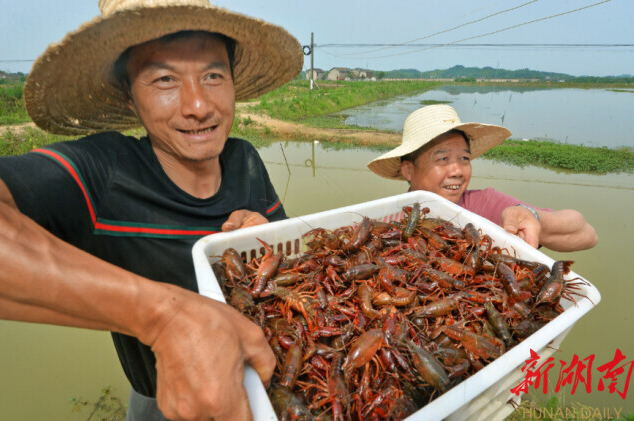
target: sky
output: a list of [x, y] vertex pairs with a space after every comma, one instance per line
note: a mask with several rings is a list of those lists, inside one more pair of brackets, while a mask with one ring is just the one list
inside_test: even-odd
[[[601, 76], [634, 74], [634, 0], [610, 0], [592, 7], [555, 17], [549, 17], [598, 3], [603, 0], [347, 0], [321, 0], [317, 2], [302, 0], [216, 0], [212, 4], [282, 26], [299, 40], [301, 45], [309, 45], [314, 34], [314, 67], [329, 71], [333, 67], [361, 68], [381, 71], [408, 68], [424, 71], [449, 68], [455, 65], [498, 68], [512, 70], [527, 68], [534, 70], [580, 75]], [[0, 71], [28, 73], [34, 60], [53, 42], [60, 41], [66, 33], [99, 15], [98, 0], [0, 0]], [[310, 56], [305, 56], [304, 70], [311, 68]], [[402, 44], [395, 47], [377, 46], [375, 44]]]

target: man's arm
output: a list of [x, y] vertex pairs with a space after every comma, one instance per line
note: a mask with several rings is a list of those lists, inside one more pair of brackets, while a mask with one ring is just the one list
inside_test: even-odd
[[598, 241], [598, 237], [593, 227], [588, 223], [580, 212], [571, 209], [567, 209], [555, 211], [535, 210], [539, 216], [539, 221], [528, 208], [521, 206], [509, 206], [502, 211], [502, 221], [501, 226], [508, 231], [519, 236], [534, 247], [541, 245], [555, 251], [566, 252], [589, 249], [595, 246]]
[[18, 211], [12, 196], [5, 184], [0, 179], [0, 268], [0, 318], [113, 331], [133, 336], [152, 348], [157, 358], [158, 383], [157, 396], [159, 406], [167, 418], [176, 420], [229, 419], [252, 419], [242, 382], [245, 361], [254, 367], [264, 382], [270, 381], [275, 364], [275, 358], [260, 328], [228, 306], [179, 287], [146, 279], [99, 259], [60, 240]]

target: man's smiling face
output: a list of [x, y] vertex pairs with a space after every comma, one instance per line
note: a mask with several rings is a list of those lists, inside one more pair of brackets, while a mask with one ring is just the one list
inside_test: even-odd
[[224, 41], [212, 34], [195, 33], [190, 36], [167, 41], [161, 40], [153, 41], [131, 48], [127, 70], [129, 75], [132, 102], [145, 128], [155, 150], [159, 153], [180, 161], [197, 161], [216, 160], [223, 148], [233, 124], [235, 109], [235, 93], [227, 49]]
[[450, 132], [440, 136], [433, 140], [431, 146], [416, 158], [415, 162], [403, 161], [401, 165], [401, 173], [410, 182], [412, 191], [423, 190], [436, 193], [456, 204], [467, 188], [471, 177], [471, 155], [468, 144], [461, 133]]

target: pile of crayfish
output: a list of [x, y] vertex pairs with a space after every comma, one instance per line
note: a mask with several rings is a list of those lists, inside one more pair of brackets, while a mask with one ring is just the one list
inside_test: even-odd
[[406, 217], [400, 222], [381, 222], [364, 217], [357, 225], [330, 230], [315, 228], [302, 237], [308, 251], [294, 258], [277, 253], [261, 240], [267, 253], [246, 263], [234, 248], [228, 248], [212, 267], [229, 303], [262, 327], [279, 361], [268, 394], [280, 420], [398, 420], [406, 417], [479, 370], [563, 312], [560, 301], [563, 296], [574, 302], [573, 295], [580, 295], [582, 280], [564, 280], [573, 261], [557, 261], [551, 267], [511, 256], [508, 251], [495, 247], [490, 237], [469, 224], [460, 229], [444, 219], [430, 217], [428, 210], [417, 203], [403, 208]]

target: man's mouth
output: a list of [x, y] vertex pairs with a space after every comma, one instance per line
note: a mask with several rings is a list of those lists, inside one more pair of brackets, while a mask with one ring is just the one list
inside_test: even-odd
[[195, 135], [205, 134], [210, 132], [214, 130], [217, 126], [213, 126], [206, 128], [202, 129], [188, 130], [179, 129], [179, 131], [186, 134]]
[[461, 185], [459, 184], [455, 184], [453, 185], [449, 185], [443, 186], [444, 189], [453, 190], [457, 191], [458, 190], [460, 189]]

